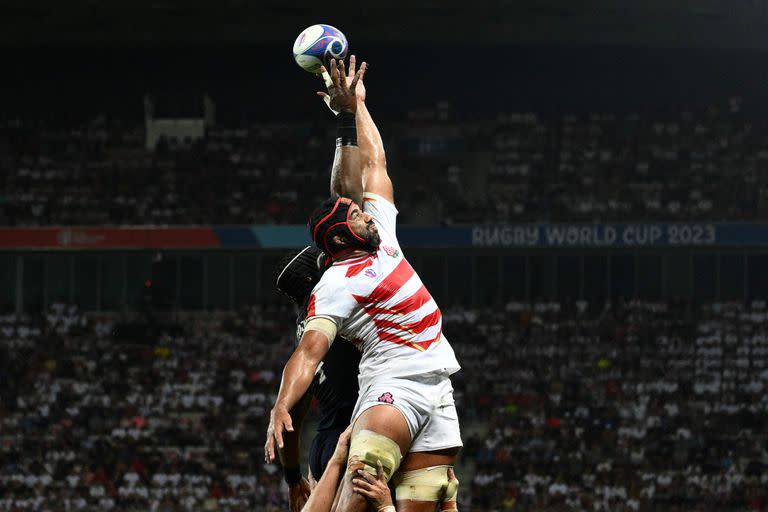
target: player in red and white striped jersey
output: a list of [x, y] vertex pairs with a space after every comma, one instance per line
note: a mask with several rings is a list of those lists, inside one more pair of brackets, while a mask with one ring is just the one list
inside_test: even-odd
[[352, 215], [370, 216], [380, 238], [377, 250], [334, 262], [314, 289], [309, 302], [307, 318], [322, 317], [332, 320], [338, 327], [339, 334], [358, 346], [362, 353], [360, 368], [360, 381], [365, 384], [377, 376], [404, 377], [445, 369], [452, 373], [460, 369], [452, 349], [442, 332], [442, 319], [440, 310], [417, 274], [405, 258], [395, 235], [395, 223], [397, 211], [390, 200], [372, 193], [366, 193], [363, 211], [358, 214], [359, 207], [352, 205]]
[[[293, 431], [289, 411], [306, 390], [319, 364], [337, 333], [355, 344], [362, 352], [359, 381], [360, 391], [353, 415], [353, 429], [348, 468], [335, 509], [345, 511], [365, 511], [367, 504], [362, 496], [353, 492], [352, 478], [361, 467], [375, 474], [377, 460], [381, 460], [388, 480], [395, 474], [398, 511], [412, 512], [433, 511], [439, 501], [445, 511], [455, 508], [455, 485], [449, 484], [448, 472], [462, 444], [450, 376], [461, 368], [442, 330], [442, 318], [438, 306], [404, 256], [396, 236], [396, 210], [381, 139], [363, 101], [356, 101], [354, 87], [344, 86], [343, 63], [332, 71], [334, 86], [329, 89], [332, 107], [341, 111], [332, 189], [349, 197], [333, 197], [323, 203], [310, 218], [310, 232], [315, 244], [334, 260], [314, 289], [309, 302], [305, 331], [299, 346], [286, 365], [280, 391], [271, 415], [270, 432], [281, 446], [283, 431]], [[355, 136], [360, 135], [360, 153]], [[355, 161], [363, 153], [365, 161]]]

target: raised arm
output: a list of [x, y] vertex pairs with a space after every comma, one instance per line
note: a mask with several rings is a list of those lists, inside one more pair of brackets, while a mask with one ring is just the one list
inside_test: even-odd
[[[329, 77], [328, 93], [320, 92], [318, 94], [328, 100], [332, 109], [339, 112], [338, 121], [340, 125], [350, 122], [350, 113], [355, 113], [355, 121], [357, 145], [337, 145], [331, 177], [331, 193], [337, 195], [351, 198], [362, 206], [363, 192], [369, 192], [381, 196], [394, 204], [393, 186], [387, 171], [386, 157], [382, 138], [378, 129], [371, 116], [366, 104], [366, 89], [363, 79], [367, 66], [364, 62], [359, 71], [355, 72], [355, 56], [350, 56], [350, 72], [345, 76], [344, 62], [332, 60], [330, 76], [322, 67], [323, 73]], [[352, 104], [351, 97], [356, 97], [356, 103]]]
[[284, 448], [283, 432], [294, 432], [290, 411], [306, 393], [313, 379], [317, 367], [329, 350], [329, 337], [324, 333], [317, 330], [306, 330], [303, 335], [298, 347], [286, 364], [283, 374], [278, 397], [270, 415], [270, 420], [265, 447], [265, 460], [269, 463], [274, 462], [276, 454], [275, 441], [280, 449]]
[[362, 174], [358, 146], [341, 144], [337, 141], [331, 173], [331, 194], [350, 198], [359, 205], [362, 205], [363, 197]]
[[338, 133], [330, 184], [331, 194], [350, 198], [357, 203], [362, 206], [363, 202], [363, 171], [360, 160], [360, 150], [357, 139], [357, 132], [359, 124], [356, 120], [356, 112], [358, 108], [356, 97], [362, 94], [364, 99], [365, 90], [362, 81], [366, 68], [366, 63], [361, 64], [360, 71], [356, 71], [355, 55], [350, 60], [349, 74], [345, 73], [345, 65], [343, 60], [336, 61], [332, 59], [330, 63], [330, 74], [326, 71], [325, 67], [321, 67], [321, 72], [327, 83], [328, 93], [321, 91], [317, 93], [328, 102], [331, 109], [337, 112], [337, 127]]
[[363, 101], [358, 99], [357, 120], [358, 143], [360, 150], [360, 159], [362, 167], [362, 178], [363, 191], [379, 195], [394, 204], [393, 185], [388, 175], [385, 151], [381, 136], [368, 110], [363, 96]]

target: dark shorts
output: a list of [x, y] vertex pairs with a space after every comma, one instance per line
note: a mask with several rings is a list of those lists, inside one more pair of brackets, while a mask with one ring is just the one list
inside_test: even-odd
[[309, 454], [309, 464], [312, 474], [316, 480], [320, 479], [328, 462], [334, 453], [339, 437], [345, 428], [318, 431], [312, 442]]

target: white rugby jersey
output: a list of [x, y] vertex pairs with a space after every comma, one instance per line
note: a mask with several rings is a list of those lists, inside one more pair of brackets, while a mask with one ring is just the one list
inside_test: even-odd
[[362, 353], [360, 365], [360, 382], [377, 375], [402, 376], [416, 375], [443, 369], [452, 374], [460, 369], [453, 350], [442, 332], [442, 319], [440, 310], [414, 270], [404, 257], [395, 233], [397, 210], [393, 204], [377, 194], [365, 193], [364, 211], [371, 215], [377, 227], [381, 241], [378, 251], [374, 254], [333, 263], [314, 288], [308, 304], [307, 320], [313, 317], [325, 317], [335, 322], [340, 335], [355, 344]]

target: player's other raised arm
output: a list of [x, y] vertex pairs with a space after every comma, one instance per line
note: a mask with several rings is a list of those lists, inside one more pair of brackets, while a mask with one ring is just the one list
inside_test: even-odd
[[358, 108], [357, 95], [358, 86], [364, 92], [362, 80], [367, 64], [362, 64], [360, 70], [356, 71], [355, 57], [351, 56], [349, 74], [345, 74], [345, 65], [343, 60], [336, 61], [332, 59], [330, 63], [330, 75], [323, 66], [321, 71], [327, 82], [328, 93], [318, 92], [321, 97], [328, 98], [330, 108], [338, 112], [337, 121], [338, 131], [330, 184], [331, 194], [350, 198], [361, 206], [363, 199], [363, 170], [361, 166], [357, 135], [356, 112]]
[[358, 99], [357, 117], [356, 122], [360, 152], [360, 158], [362, 170], [363, 193], [371, 193], [380, 196], [394, 204], [393, 186], [387, 171], [386, 157], [383, 143], [380, 133], [367, 108], [365, 101], [365, 89], [363, 89], [362, 100]]

